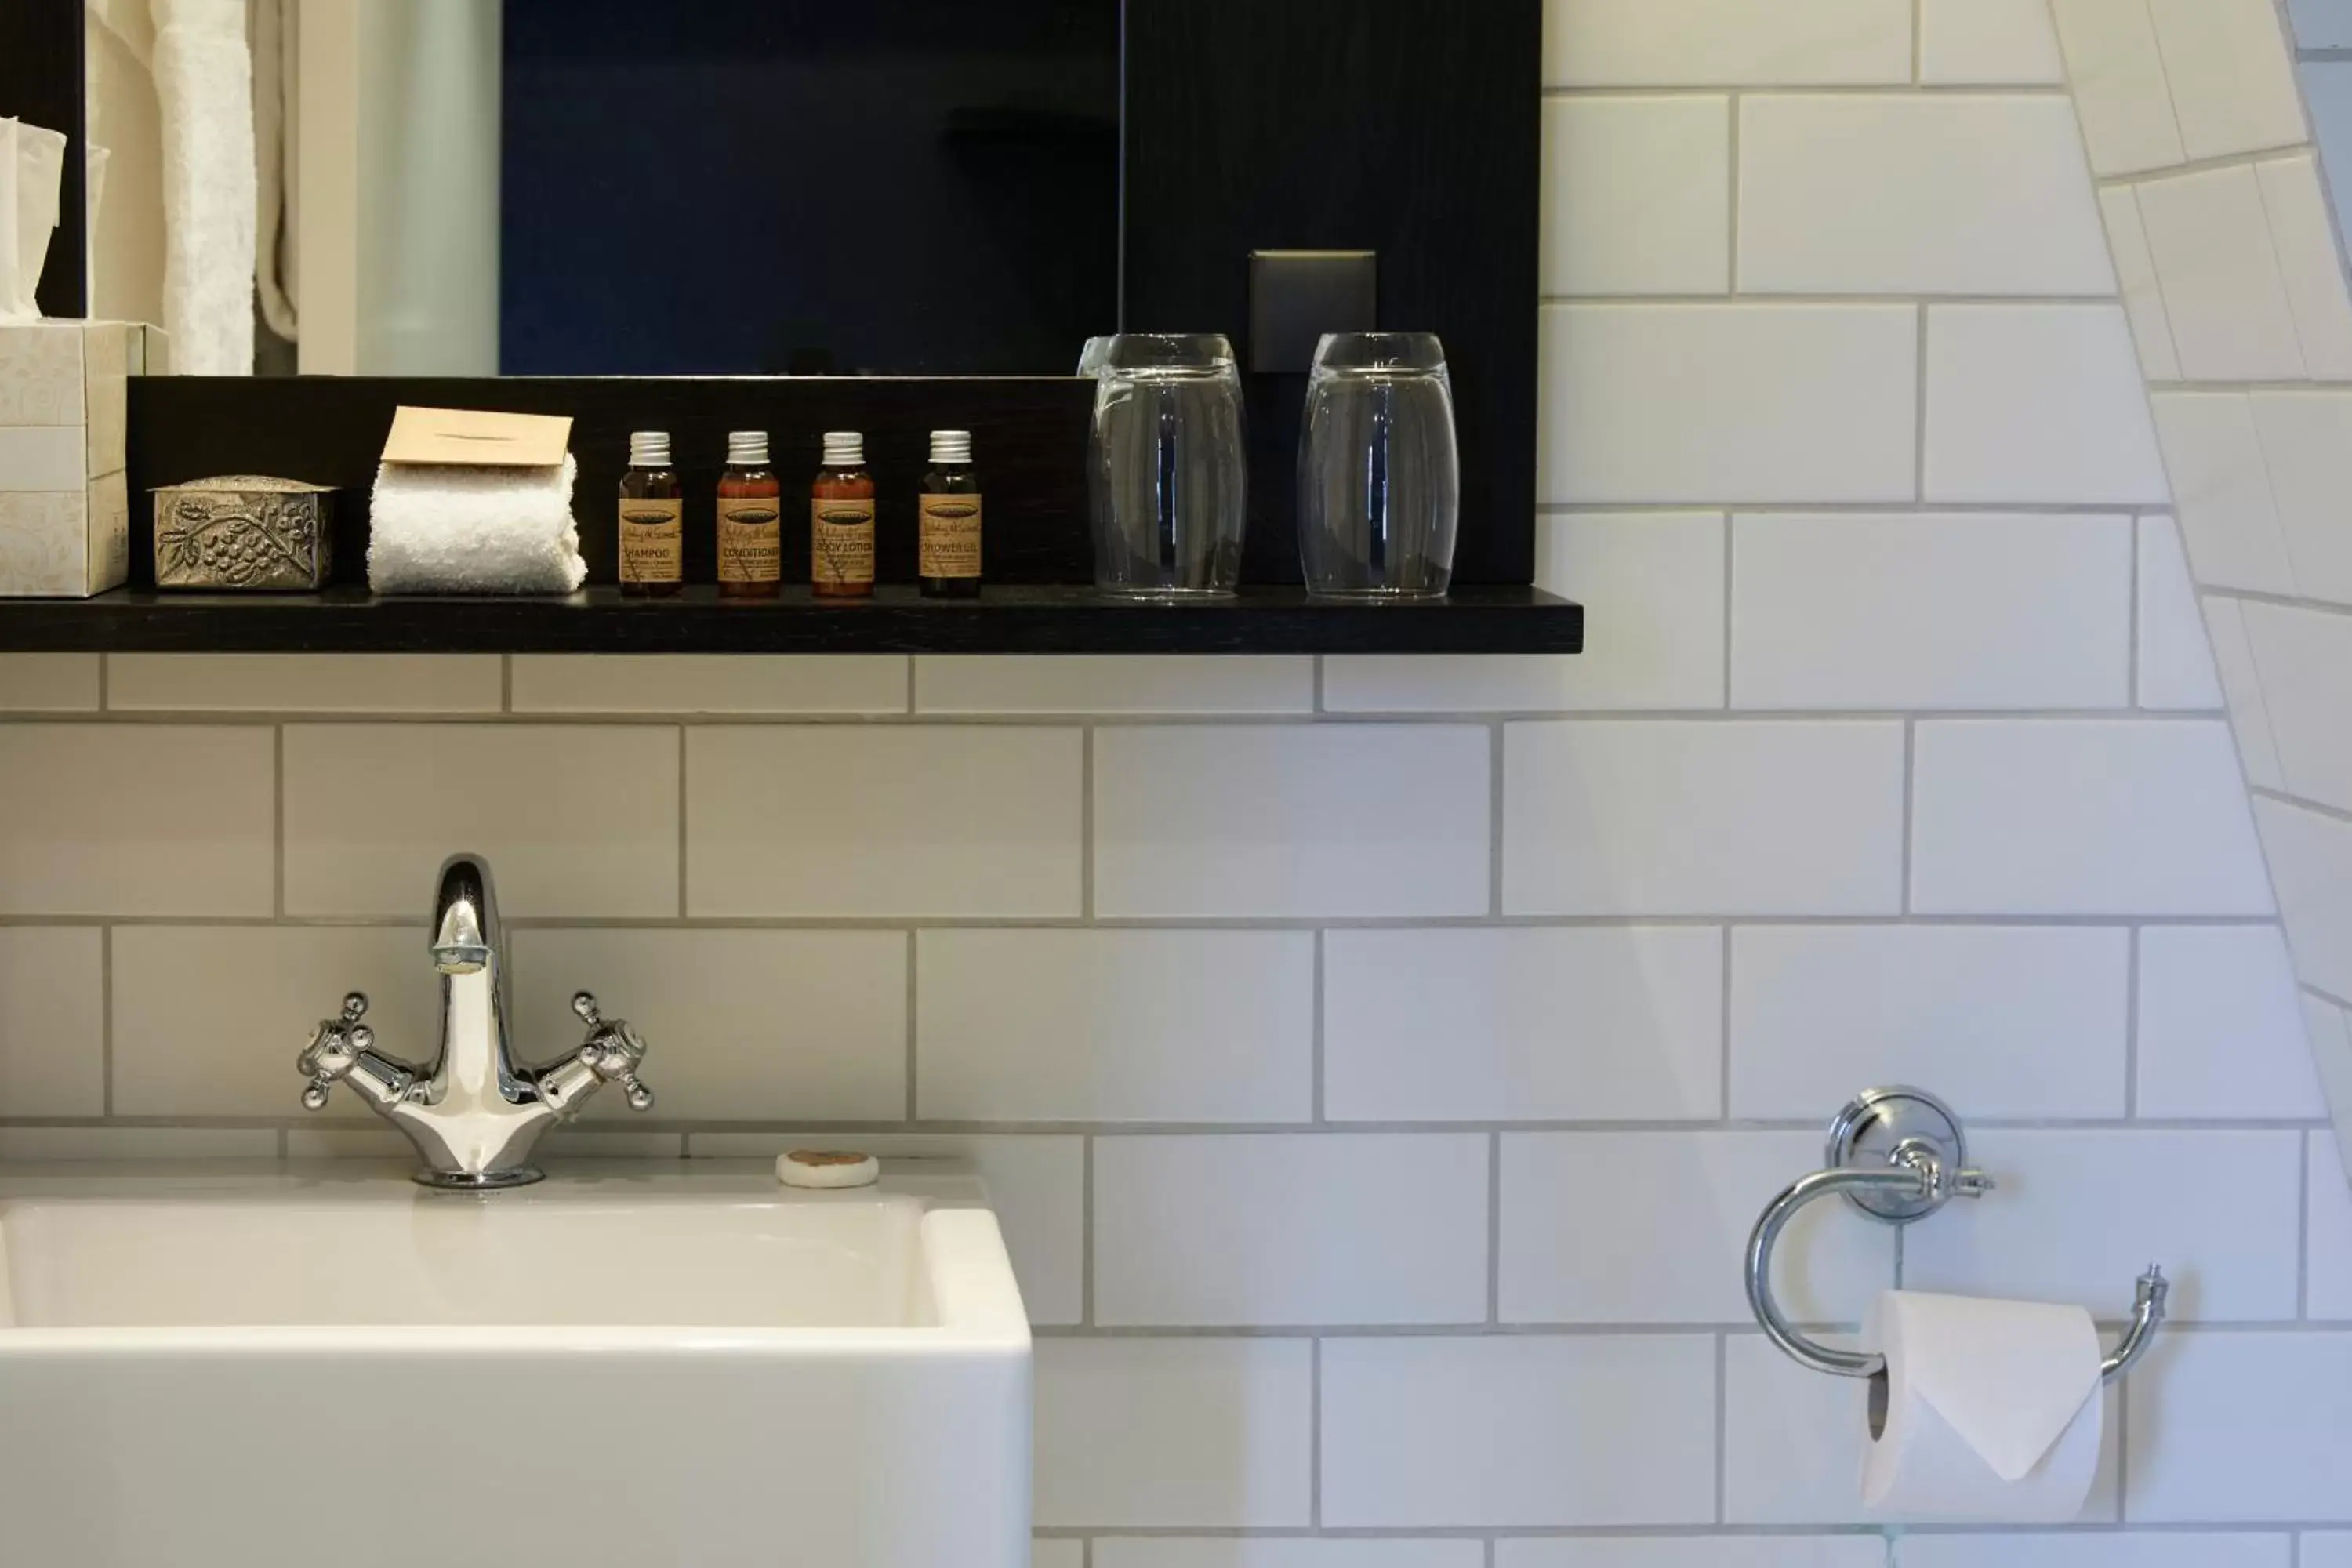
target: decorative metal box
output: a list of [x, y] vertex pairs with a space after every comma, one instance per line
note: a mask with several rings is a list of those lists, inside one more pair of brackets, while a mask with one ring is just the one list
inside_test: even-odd
[[326, 585], [332, 570], [332, 488], [264, 476], [225, 476], [154, 489], [154, 553], [158, 588], [251, 591], [307, 591]]

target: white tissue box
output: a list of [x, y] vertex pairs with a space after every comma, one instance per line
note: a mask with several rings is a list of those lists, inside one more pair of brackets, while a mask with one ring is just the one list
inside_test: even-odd
[[104, 321], [44, 321], [0, 325], [0, 597], [91, 595], [121, 584], [128, 575], [128, 512], [126, 489], [127, 378], [133, 374], [165, 373], [165, 334], [142, 324]]

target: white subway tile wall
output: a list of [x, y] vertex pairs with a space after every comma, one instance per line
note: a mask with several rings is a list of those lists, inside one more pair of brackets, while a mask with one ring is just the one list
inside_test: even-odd
[[1731, 630], [1731, 705], [1744, 710], [2118, 708], [2129, 704], [2132, 686], [2132, 521], [2125, 516], [1775, 514], [1734, 518]]
[[2181, 372], [2164, 297], [2137, 195], [2130, 185], [2113, 185], [2100, 190], [2100, 203], [2123, 300], [2145, 374], [2150, 381], [2178, 381]]
[[106, 1110], [108, 1073], [104, 984], [105, 933], [97, 928], [0, 928], [0, 1104], [11, 1117], [88, 1117], [102, 1115]]
[[1632, 1537], [1580, 1536], [1570, 1539], [1505, 1541], [1497, 1545], [1496, 1568], [1885, 1568], [1885, 1543], [1876, 1537], [1856, 1534], [1828, 1536], [1724, 1534], [1712, 1537]]
[[1109, 1538], [1095, 1542], [1094, 1560], [1098, 1568], [1483, 1568], [1484, 1546], [1471, 1540], [1207, 1540]]
[[518, 656], [511, 659], [511, 702], [515, 712], [790, 715], [904, 713], [908, 708], [908, 660], [898, 657], [843, 656], [822, 661], [730, 656], [677, 657], [613, 656], [575, 658]]
[[1892, 722], [1593, 722], [1509, 725], [1504, 742], [1503, 906], [1518, 915], [1889, 915], [1900, 911], [1905, 733]]
[[2137, 194], [2183, 378], [2201, 381], [2301, 379], [2305, 367], [2294, 316], [2265, 210], [2261, 184], [2253, 167], [2242, 164], [2172, 178], [2150, 180], [2137, 187]]
[[[1818, 1154], [1819, 1134], [1811, 1131], [1604, 1132], [1505, 1134], [1502, 1140], [1499, 1316], [1506, 1323], [1717, 1324], [1739, 1321], [1747, 1312], [1740, 1277], [1723, 1259], [1738, 1256], [1759, 1212]], [[1894, 1284], [1893, 1236], [1817, 1209], [1792, 1222], [1780, 1255], [1775, 1296], [1795, 1319], [1808, 1321], [1859, 1320], [1876, 1293]]]
[[1459, 724], [1407, 726], [1105, 728], [1093, 734], [1093, 898], [1097, 914], [1126, 918], [1465, 917], [1488, 911], [1491, 878], [1491, 732]]
[[[1923, 1533], [1906, 1537], [1895, 1546], [1894, 1568], [2287, 1568], [2293, 1559], [2294, 1538], [2287, 1534], [2221, 1534], [2202, 1532], [1971, 1535]], [[2306, 1549], [2303, 1563], [2312, 1562]]]
[[1911, 895], [1916, 910], [1950, 915], [2049, 914], [2181, 916], [2270, 914], [2273, 901], [2228, 730], [2220, 721], [1969, 721], [1918, 724], [1915, 756]]
[[1927, 310], [1923, 494], [1928, 501], [2019, 505], [2165, 503], [2168, 495], [2126, 313], [2116, 304], [1935, 306]]
[[0, 713], [93, 711], [100, 706], [101, 657], [94, 654], [15, 654], [0, 655]]
[[1315, 941], [1298, 931], [951, 930], [921, 932], [917, 944], [919, 1115], [950, 1121], [1190, 1122], [1279, 1122], [1310, 1121], [1314, 1108]]
[[2308, 134], [2276, 0], [2146, 0], [2163, 57], [2164, 75], [2187, 160], [2199, 160], [2271, 150], [2308, 142]]
[[1081, 911], [1083, 734], [1068, 729], [770, 727], [690, 728], [686, 736], [684, 839], [687, 913], [709, 917], [1074, 916]]
[[1475, 1133], [1328, 1136], [1307, 1134], [1098, 1138], [1094, 1156], [1095, 1320], [1108, 1326], [1483, 1323], [1487, 1313], [1488, 1137]]
[[496, 656], [357, 656], [330, 659], [291, 655], [116, 654], [106, 659], [106, 706], [116, 710], [357, 713], [498, 713], [503, 709], [503, 660]]
[[1708, 1121], [1722, 1115], [1723, 936], [1712, 927], [1330, 931], [1324, 944], [1324, 1112], [1333, 1121]]
[[2307, 153], [2256, 164], [2265, 211], [2298, 331], [2306, 373], [2315, 379], [2341, 380], [2352, 374], [2352, 294], [2346, 290], [2336, 234], [2330, 216], [2315, 155]]
[[2225, 927], [2149, 927], [2139, 932], [2137, 1056], [2137, 1110], [2149, 1119], [2215, 1118], [2311, 1120], [2326, 1115], [2312, 1054], [2294, 993], [2290, 956], [2282, 932], [2273, 925]]
[[2346, 1508], [2344, 1477], [2352, 1471], [2352, 1426], [2342, 1416], [2352, 1394], [2352, 1331], [2275, 1331], [2242, 1332], [2181, 1332], [2153, 1353], [2147, 1380], [2129, 1402], [2127, 1440], [2134, 1462], [2126, 1517], [2136, 1524], [2336, 1521]]
[[1540, 315], [1542, 423], [1538, 495], [1549, 502], [1643, 504], [1892, 502], [1916, 497], [1917, 310], [1907, 305], [1559, 303]]
[[1045, 1339], [1036, 1345], [1034, 1402], [1036, 1466], [1035, 1523], [1041, 1527], [1206, 1529], [1302, 1528], [1312, 1522], [1317, 1345], [1303, 1339], [1193, 1338]]
[[2139, 519], [2136, 618], [2135, 694], [2138, 707], [2154, 710], [2213, 711], [2224, 708], [2225, 697], [2177, 526], [2169, 516], [2151, 516]]
[[[1742, 98], [1738, 148], [1742, 209], [1736, 277], [1742, 292], [2115, 297], [2116, 280], [2072, 108], [2060, 97], [1902, 94], [1761, 95]], [[1874, 213], [1868, 226], [1845, 221], [1858, 206]]]
[[1716, 1346], [1702, 1334], [1597, 1336], [1328, 1338], [1320, 1344], [1322, 1506], [1324, 1523], [1338, 1528], [1543, 1527], [1597, 1525], [1688, 1525], [1714, 1520]]
[[[583, 984], [649, 1033], [659, 1111], [567, 1133], [575, 1152], [762, 1158], [816, 1139], [972, 1163], [990, 1180], [1038, 1338], [1038, 1568], [2279, 1568], [2331, 1564], [2352, 1525], [2352, 1217], [2220, 701], [2242, 739], [2262, 805], [2305, 983], [2352, 993], [2352, 856], [2334, 620], [2301, 600], [2352, 594], [2352, 394], [2262, 386], [2143, 392], [2258, 346], [2288, 380], [2340, 375], [2352, 303], [2331, 294], [2268, 0], [1549, 0], [1546, 60], [1540, 574], [1592, 609], [1592, 653], [1577, 659], [247, 659], [0, 657], [0, 1158], [398, 1155], [353, 1106], [299, 1121], [290, 1050], [355, 983], [394, 1049], [432, 1027], [419, 922], [434, 864], [461, 847], [491, 856], [512, 924], [518, 1022], [534, 1051], [573, 1037], [564, 999]], [[1817, 1163], [1821, 1122], [1854, 1089], [1920, 1080], [1968, 1112], [2001, 1191], [1908, 1234], [1905, 1283], [2078, 1300], [2112, 1321], [2150, 1258], [2173, 1270], [2181, 1321], [2118, 1401], [2086, 1532], [1923, 1531], [1891, 1546], [1857, 1508], [1858, 1388], [1799, 1369], [1746, 1326], [1737, 1251], [1763, 1198]], [[1897, 1270], [1889, 1233], [1824, 1210], [1786, 1252], [1784, 1290], [1809, 1321], [1851, 1326]], [[2168, 198], [2096, 169], [2254, 195], [2254, 231], [2196, 235], [2271, 258], [2254, 302], [2179, 254]]]
[[2316, 1131], [2309, 1135], [2308, 1173], [2310, 1212], [2307, 1222], [2308, 1272], [2305, 1288], [2305, 1314], [2313, 1320], [2352, 1325], [2352, 1189], [2344, 1179], [2347, 1168], [2335, 1136]]
[[2064, 81], [2064, 67], [2048, 0], [1925, 0], [1920, 9], [1918, 50], [1921, 81], [1936, 85], [2058, 85]]
[[1543, 209], [1543, 290], [1548, 295], [1698, 295], [1727, 293], [1731, 278], [1730, 100], [1723, 96], [1554, 99], [1544, 105], [1544, 158], [1548, 174]]
[[[1741, 927], [1731, 936], [1729, 1114], [1750, 1120], [1806, 1120], [1864, 1080], [1927, 1083], [1977, 1116], [2012, 1118], [2114, 1119], [2126, 1115], [2131, 1041], [2130, 932], [2115, 927], [1816, 924]], [[2291, 988], [2281, 977], [2276, 1004], [2292, 1006]]]

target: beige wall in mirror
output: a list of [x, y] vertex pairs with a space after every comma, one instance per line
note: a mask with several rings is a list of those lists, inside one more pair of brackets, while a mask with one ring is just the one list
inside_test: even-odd
[[[177, 368], [194, 374], [498, 374], [499, 5], [474, 0], [90, 0], [86, 28], [89, 140], [110, 150], [101, 197], [92, 216], [93, 314], [163, 324], [182, 349]], [[257, 285], [246, 299], [236, 281], [250, 270]]]

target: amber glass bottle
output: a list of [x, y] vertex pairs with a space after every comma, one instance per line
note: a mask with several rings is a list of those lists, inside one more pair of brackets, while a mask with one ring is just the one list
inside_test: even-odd
[[617, 529], [618, 575], [624, 597], [673, 597], [683, 589], [682, 498], [678, 478], [671, 468], [670, 441], [667, 432], [635, 432], [630, 438], [630, 465], [620, 482]]
[[931, 434], [930, 468], [925, 477], [919, 520], [919, 577], [921, 595], [930, 598], [976, 598], [981, 593], [982, 527], [981, 485], [971, 465], [971, 439], [969, 431], [936, 431]]
[[719, 593], [723, 599], [774, 599], [782, 594], [781, 487], [769, 467], [768, 437], [766, 432], [733, 432], [729, 437], [729, 461], [718, 485], [716, 515]]
[[876, 487], [866, 468], [862, 433], [828, 431], [824, 437], [824, 463], [812, 486], [812, 580], [814, 595], [821, 598], [870, 598], [875, 587], [875, 532]]

